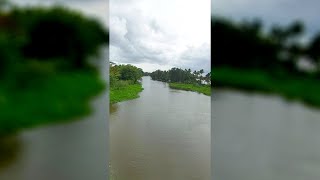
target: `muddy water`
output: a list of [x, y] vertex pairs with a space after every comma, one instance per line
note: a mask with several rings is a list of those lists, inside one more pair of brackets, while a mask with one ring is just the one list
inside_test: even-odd
[[144, 90], [140, 93], [140, 97], [136, 99], [119, 103], [111, 107], [110, 122], [110, 152], [112, 168], [114, 172], [116, 180], [210, 180], [210, 152], [210, 128], [211, 124], [210, 113], [210, 96], [206, 96], [198, 93], [170, 89], [166, 83], [151, 80], [150, 77], [143, 77], [142, 83]]
[[289, 101], [277, 96], [253, 94], [223, 89], [213, 91], [212, 111], [213, 125], [213, 179], [216, 180], [276, 180], [311, 180], [320, 179], [320, 110], [308, 107], [300, 103]]

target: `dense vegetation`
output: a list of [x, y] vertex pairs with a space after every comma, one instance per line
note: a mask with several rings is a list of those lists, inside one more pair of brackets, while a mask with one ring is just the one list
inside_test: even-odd
[[143, 90], [140, 80], [144, 73], [141, 69], [131, 65], [116, 65], [115, 63], [111, 62], [110, 63], [110, 102], [111, 104], [126, 100], [133, 99], [139, 97], [138, 93]]
[[259, 68], [269, 72], [282, 71], [287, 71], [298, 72], [295, 66], [297, 59], [305, 53], [305, 51], [298, 42], [297, 39], [303, 31], [304, 27], [300, 22], [295, 22], [285, 27], [274, 26], [268, 33], [263, 33], [262, 23], [258, 20], [251, 22], [245, 22], [241, 24], [237, 24], [221, 18], [212, 18], [212, 34], [216, 34], [215, 35], [212, 41], [212, 53], [213, 65], [217, 67], [224, 66], [230, 66], [238, 68], [246, 69]]
[[202, 69], [198, 71], [193, 71], [192, 73], [191, 69], [185, 69], [185, 70], [178, 68], [172, 68], [171, 70], [165, 71], [157, 70], [149, 74], [151, 76], [152, 80], [155, 80], [169, 83], [169, 87], [177, 89], [200, 92], [201, 93], [208, 95], [210, 95], [210, 93], [211, 73], [207, 73], [204, 77], [203, 75], [205, 70]]
[[[246, 21], [241, 23], [236, 23], [221, 17], [212, 17], [212, 34], [214, 34], [212, 42], [212, 64], [213, 82], [214, 86], [229, 86], [249, 90], [256, 90], [279, 93], [287, 97], [301, 99], [309, 104], [320, 105], [320, 99], [317, 93], [306, 93], [303, 89], [320, 89], [320, 85], [317, 85], [319, 81], [320, 75], [319, 67], [320, 63], [320, 33], [316, 34], [308, 43], [301, 43], [300, 40], [304, 32], [305, 28], [302, 22], [296, 21], [286, 26], [273, 25], [268, 31], [262, 26], [262, 22], [258, 20], [250, 22]], [[299, 65], [302, 62], [310, 64], [310, 67], [303, 67]]]
[[99, 46], [108, 43], [108, 31], [97, 21], [84, 16], [77, 12], [61, 7], [41, 8], [43, 7], [30, 7], [26, 8], [14, 8], [4, 11], [0, 9], [0, 135], [5, 135], [9, 133], [13, 133], [20, 129], [46, 123], [53, 123], [68, 119], [71, 117], [82, 115], [88, 112], [88, 99], [102, 90], [104, 86], [103, 82], [99, 78], [98, 74], [95, 68], [88, 63], [88, 57], [97, 53]]
[[196, 84], [180, 83], [169, 83], [169, 87], [173, 89], [177, 89], [189, 91], [193, 91], [197, 92], [202, 93], [209, 96], [211, 95], [211, 89], [209, 85], [201, 85], [201, 86]]

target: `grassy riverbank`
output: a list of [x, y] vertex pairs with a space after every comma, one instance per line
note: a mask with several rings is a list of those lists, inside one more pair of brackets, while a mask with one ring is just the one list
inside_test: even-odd
[[139, 94], [143, 89], [141, 84], [129, 84], [121, 87], [113, 88], [110, 89], [110, 103], [112, 104], [123, 101], [134, 99], [139, 97]]
[[5, 11], [0, 8], [0, 110], [0, 137], [15, 133], [20, 130], [44, 124], [62, 122], [84, 115], [90, 112], [89, 103], [90, 97], [94, 96], [104, 88], [104, 85], [98, 74], [97, 69], [88, 62], [88, 58], [98, 54], [101, 46], [108, 44], [108, 30], [104, 28], [103, 24], [95, 19], [83, 15], [82, 13], [59, 6], [51, 7], [21, 7], [9, 8]]
[[36, 86], [31, 86], [23, 90], [13, 90], [3, 86], [0, 86], [0, 135], [4, 135], [14, 133], [19, 130], [44, 124], [61, 122], [71, 120], [70, 118], [72, 118], [88, 114], [90, 112], [89, 103], [90, 98], [100, 92], [104, 89], [104, 84], [99, 78], [97, 73], [82, 71], [75, 71], [77, 72], [64, 73], [60, 73], [47, 78], [47, 79]]
[[296, 99], [310, 105], [320, 107], [320, 86], [319, 81], [311, 77], [303, 77], [295, 76], [287, 74], [282, 74], [281, 78], [278, 76], [272, 75], [263, 71], [255, 70], [241, 70], [233, 68], [214, 68], [213, 70], [212, 83], [214, 87], [228, 87], [240, 89], [250, 91], [256, 91], [268, 93], [278, 94], [289, 99]]
[[209, 96], [211, 95], [211, 87], [207, 85], [197, 85], [193, 84], [179, 83], [169, 83], [169, 87], [174, 89], [178, 89], [182, 90], [198, 92]]
[[143, 73], [142, 69], [141, 69], [129, 64], [125, 65], [118, 65], [110, 61], [110, 104], [112, 104], [123, 101], [134, 99], [139, 97], [139, 93], [143, 90], [142, 85], [139, 81], [143, 75]]

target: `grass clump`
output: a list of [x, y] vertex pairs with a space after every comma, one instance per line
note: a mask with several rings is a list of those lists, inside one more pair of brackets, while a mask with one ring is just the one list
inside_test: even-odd
[[169, 83], [169, 87], [174, 89], [178, 89], [182, 90], [198, 92], [209, 96], [211, 95], [211, 87], [208, 85], [189, 84], [183, 83]]
[[142, 85], [139, 83], [131, 84], [126, 82], [122, 82], [119, 84], [123, 84], [121, 86], [117, 86], [110, 89], [110, 103], [112, 104], [123, 101], [128, 100], [134, 99], [139, 97], [139, 93], [143, 90]]

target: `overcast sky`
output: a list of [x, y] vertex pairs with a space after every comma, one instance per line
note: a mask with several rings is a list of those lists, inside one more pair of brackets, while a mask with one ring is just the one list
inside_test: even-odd
[[[55, 3], [60, 3], [72, 8], [77, 9], [89, 15], [98, 17], [106, 26], [110, 24], [110, 60], [120, 63], [129, 63], [137, 66], [141, 68], [145, 71], [153, 71], [159, 69], [166, 70], [172, 67], [189, 68], [196, 70], [204, 69], [206, 72], [210, 71], [210, 17], [211, 12], [210, 8], [211, 0], [113, 0], [107, 1], [105, 0], [13, 0], [21, 5], [51, 5]], [[110, 13], [108, 18], [109, 8], [110, 6]]]
[[210, 0], [118, 0], [110, 0], [110, 60], [119, 63], [129, 63], [139, 67], [145, 71], [150, 72], [159, 69], [166, 70], [172, 67], [189, 68], [196, 70], [204, 69], [207, 73], [210, 69], [210, 21], [211, 15], [210, 4]]
[[308, 38], [313, 35], [320, 30], [319, 18], [320, 12], [319, 10], [320, 6], [320, 0], [212, 0], [212, 13], [226, 16], [231, 18], [235, 20], [240, 20], [245, 18], [250, 19], [257, 17], [263, 20], [267, 26], [274, 23], [286, 25], [294, 20], [298, 19], [304, 21], [306, 28], [306, 33]]

